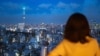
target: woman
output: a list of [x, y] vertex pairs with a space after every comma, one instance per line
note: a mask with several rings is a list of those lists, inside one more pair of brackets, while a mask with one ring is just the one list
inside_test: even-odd
[[86, 18], [83, 14], [79, 13], [75, 13], [73, 14], [69, 17], [68, 21], [65, 26], [63, 38], [64, 36], [64, 39], [47, 55], [50, 56], [100, 56], [99, 50], [99, 46], [96, 39], [91, 36], [90, 34], [90, 30], [88, 22]]

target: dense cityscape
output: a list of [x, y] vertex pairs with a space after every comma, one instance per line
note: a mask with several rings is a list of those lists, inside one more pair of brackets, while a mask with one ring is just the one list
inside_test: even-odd
[[63, 37], [63, 33], [65, 25], [64, 23], [67, 21], [69, 16], [75, 12], [79, 12], [85, 15], [89, 21], [89, 25], [91, 30], [90, 34], [95, 38], [96, 38], [99, 44], [100, 44], [100, 10], [100, 0], [0, 0], [0, 56], [47, 56], [47, 55], [51, 50], [56, 47], [58, 43], [62, 41]]
[[[15, 25], [10, 25], [4, 24], [6, 25], [0, 25], [0, 46], [1, 44], [0, 49], [0, 55], [3, 56], [44, 56], [42, 55], [46, 54], [56, 46], [63, 38], [63, 36], [64, 24], [61, 24], [59, 25], [51, 23], [52, 24], [44, 24], [46, 23], [36, 24], [34, 25], [22, 23], [19, 23]], [[99, 44], [100, 42], [100, 24], [95, 23], [91, 23], [90, 25], [91, 31], [91, 35], [96, 38], [97, 38]]]

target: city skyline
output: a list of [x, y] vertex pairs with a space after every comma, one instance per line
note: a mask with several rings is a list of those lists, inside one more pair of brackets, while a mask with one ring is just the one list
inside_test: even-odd
[[25, 22], [31, 24], [39, 24], [43, 22], [49, 24], [47, 23], [63, 24], [65, 23], [70, 15], [75, 12], [79, 12], [84, 14], [88, 18], [89, 22], [94, 21], [98, 23], [99, 23], [100, 19], [100, 0], [8, 0], [10, 1], [6, 0], [0, 0], [0, 24], [15, 24], [23, 22], [23, 7], [25, 7]]

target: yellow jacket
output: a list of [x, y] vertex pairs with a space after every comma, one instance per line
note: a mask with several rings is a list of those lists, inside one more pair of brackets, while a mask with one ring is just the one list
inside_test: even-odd
[[75, 43], [73, 43], [67, 40], [63, 39], [53, 50], [49, 52], [48, 56], [96, 56], [94, 55], [99, 56], [100, 56], [99, 47], [99, 46], [96, 39], [88, 37], [88, 39], [90, 42], [83, 44], [79, 43], [81, 42]]

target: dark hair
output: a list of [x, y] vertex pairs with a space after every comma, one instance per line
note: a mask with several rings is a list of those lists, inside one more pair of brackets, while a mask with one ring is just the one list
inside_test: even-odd
[[64, 38], [72, 42], [76, 42], [74, 43], [79, 42], [84, 43], [88, 42], [88, 39], [87, 41], [86, 36], [92, 36], [90, 34], [90, 30], [89, 25], [87, 19], [83, 14], [79, 13], [75, 13], [71, 15], [68, 20], [66, 24], [65, 25], [64, 34]]

